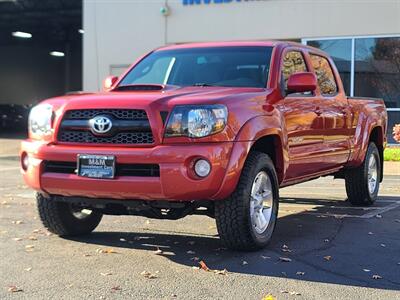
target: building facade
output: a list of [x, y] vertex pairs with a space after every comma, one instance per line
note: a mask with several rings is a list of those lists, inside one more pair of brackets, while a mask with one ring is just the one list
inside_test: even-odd
[[100, 90], [103, 78], [111, 74], [119, 75], [135, 60], [150, 50], [167, 44], [208, 41], [247, 40], [261, 40], [276, 39], [296, 41], [323, 49], [333, 57], [341, 74], [348, 95], [353, 96], [381, 97], [385, 99], [389, 115], [389, 129], [396, 123], [400, 123], [400, 0], [231, 0], [84, 0], [83, 13], [84, 38], [83, 73], [83, 90]]

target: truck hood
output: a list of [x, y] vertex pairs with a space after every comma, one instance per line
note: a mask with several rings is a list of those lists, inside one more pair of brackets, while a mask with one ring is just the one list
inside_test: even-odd
[[46, 103], [52, 104], [56, 110], [62, 110], [98, 108], [147, 108], [169, 110], [176, 105], [190, 105], [213, 104], [215, 103], [229, 105], [232, 99], [238, 100], [243, 97], [248, 100], [262, 96], [265, 102], [265, 96], [270, 92], [262, 88], [243, 88], [221, 87], [170, 87], [159, 91], [118, 91], [98, 93], [85, 93], [61, 96], [43, 101]]

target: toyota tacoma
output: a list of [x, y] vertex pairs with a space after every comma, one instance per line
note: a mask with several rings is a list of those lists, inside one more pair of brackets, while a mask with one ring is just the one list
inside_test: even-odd
[[256, 41], [170, 45], [155, 50], [142, 57], [120, 77], [108, 77], [104, 82], [104, 91], [97, 93], [76, 93], [45, 100], [31, 110], [29, 120], [29, 138], [21, 143], [21, 169], [26, 183], [37, 191], [37, 205], [41, 221], [48, 230], [60, 236], [71, 236], [89, 233], [95, 229], [104, 214], [121, 215], [136, 215], [160, 219], [178, 219], [191, 214], [200, 214], [215, 218], [219, 235], [223, 243], [231, 249], [250, 250], [265, 247], [271, 239], [277, 220], [280, 188], [329, 175], [344, 179], [349, 203], [365, 207], [373, 204], [377, 197], [383, 171], [383, 152], [386, 145], [387, 115], [384, 102], [380, 99], [346, 97], [341, 79], [333, 61], [327, 54], [317, 49], [294, 43]]

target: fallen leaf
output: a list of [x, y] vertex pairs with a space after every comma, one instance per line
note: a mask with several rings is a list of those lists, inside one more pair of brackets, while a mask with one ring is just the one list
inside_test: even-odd
[[261, 299], [263, 300], [276, 300], [276, 299], [273, 295], [269, 294], [268, 294]]
[[192, 269], [194, 269], [199, 270], [200, 268], [201, 267], [193, 266], [192, 265]]
[[376, 274], [371, 277], [374, 279], [381, 279], [383, 278], [379, 275]]
[[195, 251], [190, 250], [185, 253], [189, 254], [195, 254]]
[[141, 275], [148, 279], [154, 279], [158, 278], [158, 275], [156, 275], [160, 272], [158, 271], [154, 272], [156, 273], [151, 273], [147, 271], [143, 271], [142, 273], [141, 271]]
[[22, 238], [13, 238], [13, 241], [22, 241]]
[[101, 276], [108, 276], [113, 274], [110, 272], [103, 272], [105, 273], [100, 273]]
[[36, 237], [32, 236], [31, 236], [27, 238], [30, 240], [35, 241], [38, 239]]
[[125, 242], [128, 241], [124, 238], [123, 238], [118, 239], [122, 242]]
[[115, 286], [110, 289], [113, 291], [118, 291], [122, 290], [120, 286]]
[[242, 261], [242, 265], [248, 265], [248, 262], [246, 261]]
[[373, 235], [373, 232], [368, 232], [368, 235]]
[[271, 257], [267, 256], [260, 255], [262, 256], [259, 256], [263, 259], [271, 259]]
[[28, 268], [23, 269], [28, 272], [32, 270], [32, 267], [30, 267]]
[[305, 272], [298, 271], [297, 273], [296, 271], [296, 275], [302, 275], [300, 276], [305, 275]]
[[220, 275], [227, 275], [228, 273], [226, 269], [222, 269], [224, 270], [213, 270], [214, 273]]
[[87, 257], [93, 256], [90, 254], [85, 254], [82, 256]]
[[382, 215], [378, 214], [374, 216], [377, 218], [382, 218]]
[[327, 243], [331, 241], [328, 239], [324, 239], [324, 243], [325, 242]]
[[327, 255], [329, 256], [324, 256], [324, 258], [326, 261], [330, 261], [332, 258], [332, 256], [331, 256]]
[[13, 293], [18, 292], [23, 292], [23, 289], [22, 289], [18, 287], [13, 285], [14, 286], [9, 286], [8, 291], [9, 292]]
[[150, 220], [146, 220], [146, 224], [148, 225], [151, 224]]
[[301, 295], [301, 293], [293, 291], [289, 292], [290, 295]]
[[372, 270], [367, 269], [363, 269], [364, 272], [370, 272]]
[[103, 249], [100, 248], [96, 249], [97, 254], [98, 253], [111, 254], [117, 254], [118, 252], [111, 248], [107, 248]]
[[27, 245], [26, 244], [25, 249], [33, 249], [34, 247], [34, 245]]
[[384, 243], [380, 244], [381, 247], [386, 247], [386, 244], [382, 244]]
[[17, 225], [25, 223], [21, 220], [16, 220], [18, 221], [12, 221], [13, 224], [17, 224]]
[[283, 262], [291, 262], [292, 260], [292, 259], [285, 257], [279, 257], [279, 260]]
[[203, 269], [205, 271], [210, 271], [210, 270], [206, 264], [202, 259], [199, 263], [201, 269]]
[[157, 250], [154, 251], [154, 254], [159, 255], [163, 253], [163, 251], [157, 247]]
[[36, 229], [31, 232], [35, 233], [42, 233], [40, 229]]

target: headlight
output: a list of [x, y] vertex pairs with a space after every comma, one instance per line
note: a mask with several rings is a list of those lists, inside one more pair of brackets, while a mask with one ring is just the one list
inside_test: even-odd
[[52, 125], [53, 113], [53, 109], [52, 105], [48, 104], [39, 104], [31, 109], [29, 116], [29, 131], [32, 138], [39, 138], [37, 139], [45, 138], [51, 136], [52, 132], [53, 132]]
[[176, 106], [171, 113], [166, 127], [165, 136], [168, 137], [185, 136], [197, 138], [208, 136], [222, 131], [226, 126], [228, 114], [227, 109], [224, 105], [202, 105], [198, 106]]

